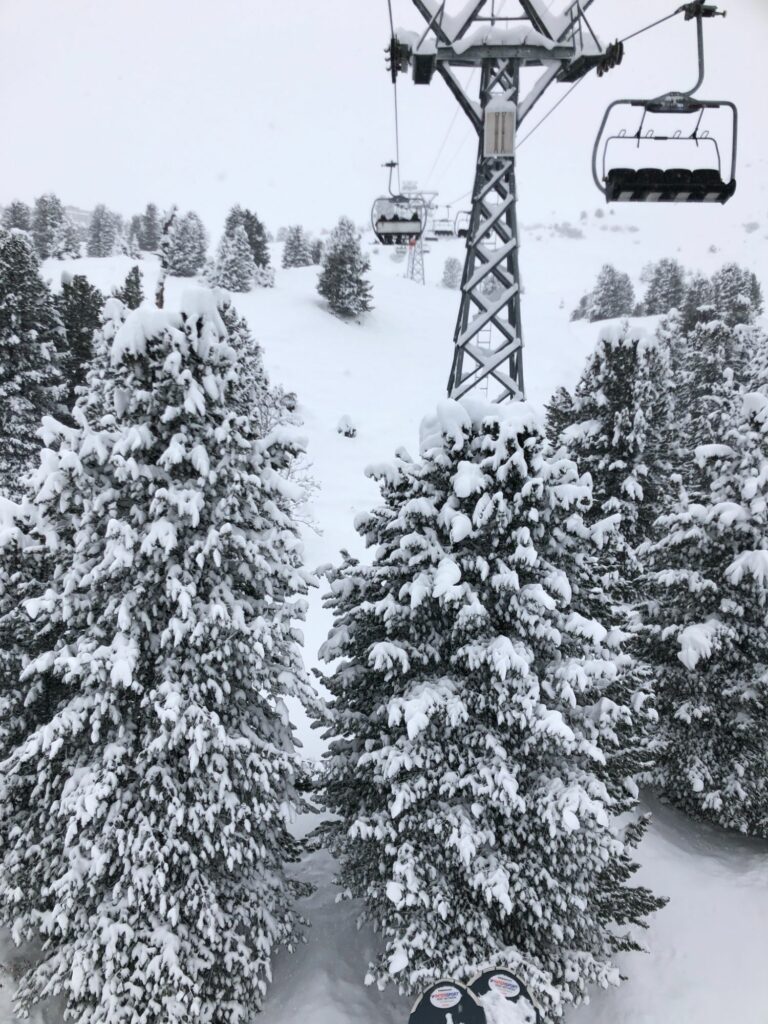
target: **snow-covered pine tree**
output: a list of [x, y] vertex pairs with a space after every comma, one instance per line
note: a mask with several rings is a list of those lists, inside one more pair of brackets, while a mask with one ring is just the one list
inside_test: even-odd
[[282, 226], [278, 228], [276, 235], [276, 240], [278, 243], [282, 243], [286, 241], [289, 228]]
[[244, 226], [245, 218], [245, 212], [239, 204], [235, 204], [229, 211], [225, 220], [223, 231], [223, 236], [232, 237], [236, 228]]
[[131, 310], [137, 309], [141, 304], [144, 298], [141, 282], [142, 276], [138, 266], [134, 266], [128, 273], [122, 287], [112, 293], [119, 299]]
[[676, 432], [678, 440], [678, 464], [675, 468], [689, 489], [696, 489], [698, 485], [699, 469], [692, 453], [700, 446], [721, 441], [734, 399], [734, 392], [740, 388], [747, 378], [747, 354], [744, 347], [745, 338], [741, 331], [718, 319], [699, 323], [686, 338], [682, 350], [683, 357], [676, 388]]
[[163, 231], [157, 206], [153, 203], [148, 203], [144, 213], [141, 217], [142, 225], [139, 235], [139, 241], [141, 249], [150, 252], [157, 252], [160, 246]]
[[444, 287], [450, 289], [459, 289], [462, 277], [462, 265], [459, 259], [454, 257], [450, 257], [445, 260], [441, 284]]
[[77, 228], [69, 217], [65, 216], [54, 237], [51, 250], [51, 257], [59, 259], [79, 258], [82, 254], [82, 248], [80, 234]]
[[254, 212], [246, 209], [244, 212], [243, 223], [250, 246], [254, 262], [258, 268], [266, 269], [270, 267], [271, 259], [268, 243], [269, 239], [265, 226]]
[[672, 513], [659, 519], [658, 538], [647, 553], [650, 566], [645, 655], [655, 675], [659, 717], [660, 758], [657, 778], [667, 797], [684, 811], [727, 828], [768, 838], [768, 646], [765, 623], [768, 610], [768, 401], [767, 391], [740, 396], [734, 388], [732, 405], [718, 417], [723, 428], [717, 443], [697, 448], [700, 488], [692, 501], [685, 494]]
[[664, 258], [648, 268], [647, 279], [647, 286], [643, 302], [643, 311], [645, 315], [665, 314], [674, 309], [682, 309], [686, 296], [686, 285], [684, 268], [676, 259]]
[[546, 435], [553, 449], [558, 449], [561, 443], [560, 439], [565, 428], [571, 426], [579, 416], [575, 411], [573, 396], [566, 387], [560, 386], [555, 391], [545, 407], [546, 415]]
[[321, 265], [324, 251], [324, 243], [322, 239], [313, 239], [310, 246], [311, 257], [313, 265]]
[[[33, 534], [51, 553], [55, 572], [24, 607], [48, 645], [35, 652], [17, 686], [24, 689], [23, 717], [0, 779], [1, 918], [18, 940], [35, 939], [41, 952], [20, 977], [17, 1000], [22, 1012], [51, 994], [64, 993], [67, 1019], [112, 1024], [187, 1024], [193, 1018], [213, 1024], [240, 1024], [261, 1005], [275, 948], [295, 941], [299, 922], [291, 903], [300, 888], [284, 871], [299, 852], [287, 820], [304, 803], [295, 786], [300, 769], [285, 700], [314, 700], [302, 663], [296, 620], [303, 618], [308, 577], [303, 570], [297, 526], [289, 511], [295, 490], [284, 475], [301, 446], [285, 425], [262, 435], [250, 410], [266, 383], [255, 377], [259, 363], [228, 328], [208, 291], [184, 295], [180, 313], [137, 309], [118, 330], [101, 388], [93, 387], [78, 406], [78, 429], [68, 430], [49, 420], [50, 441], [31, 494], [37, 510]], [[51, 707], [40, 706], [48, 679], [60, 685], [61, 698]]]
[[568, 420], [558, 439], [583, 472], [589, 472], [592, 482], [596, 513], [601, 517], [621, 515], [621, 532], [632, 550], [648, 538], [654, 521], [669, 502], [670, 449], [672, 426], [672, 404], [668, 349], [645, 330], [625, 324], [603, 328], [594, 351], [588, 361], [575, 390], [572, 408], [563, 396], [555, 412]]
[[590, 292], [581, 297], [577, 306], [571, 313], [569, 319], [572, 321], [576, 321], [590, 318], [589, 317], [589, 310], [591, 298]]
[[93, 210], [88, 232], [87, 255], [93, 257], [108, 257], [119, 253], [121, 249], [120, 243], [121, 225], [120, 218], [103, 204], [98, 204]]
[[189, 212], [183, 216], [174, 219], [168, 231], [167, 262], [168, 273], [177, 276], [193, 276], [201, 270], [205, 263], [207, 247], [207, 238], [204, 226], [197, 213]]
[[41, 444], [37, 434], [43, 416], [55, 413], [64, 394], [59, 352], [64, 346], [63, 331], [49, 290], [39, 273], [39, 263], [29, 235], [21, 231], [0, 232], [0, 492], [13, 497], [19, 494], [23, 475], [30, 469]]
[[590, 485], [570, 460], [546, 457], [542, 426], [529, 406], [444, 402], [422, 429], [422, 459], [414, 461], [401, 452], [394, 463], [372, 470], [382, 489], [383, 505], [358, 518], [357, 530], [375, 550], [370, 566], [349, 557], [332, 575], [328, 600], [335, 622], [321, 656], [337, 664], [327, 683], [335, 699], [325, 711], [330, 743], [325, 778], [326, 803], [339, 820], [328, 825], [346, 894], [364, 900], [365, 914], [383, 935], [384, 949], [368, 977], [412, 990], [440, 977], [467, 978], [478, 964], [502, 964], [521, 974], [549, 1020], [560, 1019], [568, 1004], [582, 1001], [589, 985], [619, 983], [614, 953], [637, 947], [628, 927], [660, 905], [649, 891], [626, 885], [635, 867], [630, 856], [643, 825], [620, 826], [616, 815], [635, 806], [612, 757], [633, 730], [630, 710], [612, 698], [622, 688], [620, 661], [610, 631], [591, 617], [582, 597], [589, 589], [589, 534], [578, 510], [589, 505]]
[[30, 231], [32, 226], [32, 212], [27, 204], [18, 200], [13, 200], [8, 206], [3, 209], [1, 225], [4, 229], [9, 231], [15, 229], [26, 231]]
[[48, 193], [36, 198], [32, 218], [32, 234], [37, 255], [42, 260], [49, 258], [53, 255], [56, 243], [60, 239], [62, 227], [65, 220], [65, 211], [60, 199], [54, 193]]
[[588, 307], [588, 317], [591, 322], [607, 319], [611, 319], [633, 315], [635, 300], [634, 290], [629, 275], [618, 271], [612, 266], [606, 263], [600, 271], [594, 290], [590, 293]]
[[231, 234], [224, 234], [221, 239], [216, 260], [210, 275], [212, 284], [236, 292], [247, 292], [253, 288], [256, 268], [245, 229], [242, 224], [232, 228]]
[[163, 215], [160, 242], [157, 250], [160, 262], [160, 272], [157, 279], [155, 290], [155, 302], [158, 308], [164, 308], [165, 280], [169, 272], [170, 256], [173, 244], [174, 227], [178, 218], [178, 212], [175, 204]]
[[713, 318], [715, 314], [713, 305], [714, 299], [714, 292], [710, 280], [704, 275], [700, 273], [695, 273], [687, 285], [682, 305], [679, 309], [682, 316], [681, 326], [683, 333], [687, 335], [695, 328], [697, 324]]
[[287, 231], [283, 253], [282, 264], [284, 268], [312, 266], [312, 258], [308, 239], [304, 230], [301, 226], [291, 226]]
[[755, 274], [735, 263], [727, 263], [712, 277], [713, 302], [716, 316], [730, 326], [750, 323], [763, 312], [763, 300], [761, 287]]
[[55, 304], [66, 334], [66, 358], [64, 368], [67, 386], [66, 405], [71, 409], [85, 385], [87, 376], [93, 357], [93, 337], [100, 326], [104, 296], [82, 275], [63, 274], [61, 290], [55, 298]]
[[143, 231], [143, 220], [142, 215], [136, 214], [131, 216], [128, 226], [128, 231], [129, 237], [134, 235], [140, 248]]
[[318, 278], [317, 291], [327, 300], [332, 313], [343, 318], [357, 316], [372, 309], [371, 286], [365, 276], [370, 268], [370, 261], [363, 255], [357, 230], [350, 218], [342, 217], [328, 238], [323, 257], [322, 270]]

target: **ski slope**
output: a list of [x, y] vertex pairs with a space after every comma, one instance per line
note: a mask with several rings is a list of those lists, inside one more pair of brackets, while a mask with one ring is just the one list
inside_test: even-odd
[[[463, 243], [452, 240], [433, 244], [426, 258], [428, 285], [423, 288], [403, 279], [404, 263], [394, 263], [386, 249], [371, 247], [375, 309], [360, 323], [342, 323], [330, 315], [315, 291], [317, 268], [280, 270], [280, 246], [273, 247], [277, 287], [234, 297], [262, 346], [272, 379], [295, 391], [309, 444], [310, 473], [316, 485], [304, 533], [309, 567], [336, 560], [342, 546], [361, 554], [361, 544], [352, 527], [354, 515], [377, 500], [377, 488], [364, 476], [365, 466], [388, 459], [399, 445], [416, 452], [419, 421], [444, 396], [458, 294], [439, 287], [444, 259], [463, 254]], [[671, 809], [652, 803], [653, 823], [641, 849], [642, 879], [671, 900], [667, 908], [655, 916], [645, 941], [653, 952], [626, 958], [627, 983], [618, 990], [595, 993], [591, 1005], [570, 1012], [567, 1024], [768, 1024], [768, 846], [691, 823]], [[724, 242], [714, 211], [705, 211], [698, 231], [718, 238], [718, 251], [711, 253], [699, 234], [682, 231], [670, 242], [669, 224], [659, 217], [637, 230], [637, 216], [621, 210], [620, 215], [571, 220], [584, 237], [569, 237], [561, 226], [544, 224], [523, 229], [525, 369], [529, 400], [541, 406], [558, 384], [574, 385], [597, 334], [596, 325], [570, 323], [567, 315], [593, 283], [603, 261], [631, 273], [640, 294], [639, 274], [646, 261], [675, 255], [688, 267], [711, 273], [729, 258], [745, 263], [768, 285], [766, 228], [747, 230], [733, 223]], [[317, 888], [302, 906], [311, 924], [307, 943], [292, 955], [281, 954], [275, 963], [274, 982], [261, 1018], [262, 1024], [405, 1024], [411, 1001], [362, 985], [376, 939], [368, 928], [357, 929], [358, 906], [336, 902], [332, 860], [323, 850], [309, 854], [297, 870]], [[121, 282], [134, 260], [120, 257], [45, 263], [44, 272], [55, 285], [62, 269], [84, 274], [104, 291]], [[305, 632], [307, 664], [311, 665], [330, 624], [318, 591], [312, 595]], [[322, 752], [321, 740], [297, 717], [306, 756], [315, 758]], [[165, 305], [174, 309], [189, 281], [169, 279]], [[10, 983], [0, 990], [0, 1024], [11, 1024]], [[157, 265], [150, 258], [142, 261], [145, 293], [152, 296]], [[348, 415], [359, 431], [355, 438], [344, 437], [335, 430], [342, 415]], [[313, 822], [301, 821], [296, 827], [307, 831]]]

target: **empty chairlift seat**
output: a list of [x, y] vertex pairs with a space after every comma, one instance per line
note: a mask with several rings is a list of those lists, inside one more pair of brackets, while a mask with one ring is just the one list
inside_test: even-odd
[[606, 197], [609, 202], [671, 202], [690, 203], [713, 202], [725, 203], [735, 193], [736, 183], [733, 179], [726, 183], [716, 169], [701, 169], [691, 170], [683, 168], [666, 169], [650, 168], [612, 168], [605, 177]]

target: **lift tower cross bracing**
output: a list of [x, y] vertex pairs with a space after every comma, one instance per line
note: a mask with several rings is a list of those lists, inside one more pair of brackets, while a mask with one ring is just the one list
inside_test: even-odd
[[[394, 75], [412, 63], [416, 84], [428, 84], [437, 70], [478, 133], [479, 141], [459, 311], [454, 335], [454, 352], [448, 387], [449, 396], [457, 399], [478, 388], [496, 401], [524, 399], [523, 349], [518, 258], [517, 194], [514, 143], [516, 131], [553, 82], [575, 82], [605, 59], [605, 51], [592, 31], [585, 14], [594, 0], [576, 0], [560, 15], [553, 15], [543, 0], [517, 0], [521, 13], [515, 17], [496, 17], [493, 0], [470, 1], [456, 17], [446, 14], [447, 3], [436, 0], [412, 0], [428, 26], [416, 43], [412, 33], [396, 33], [389, 50]], [[480, 70], [479, 100], [472, 99], [453, 70], [463, 66]], [[525, 94], [521, 94], [521, 68], [540, 66], [546, 69]]]

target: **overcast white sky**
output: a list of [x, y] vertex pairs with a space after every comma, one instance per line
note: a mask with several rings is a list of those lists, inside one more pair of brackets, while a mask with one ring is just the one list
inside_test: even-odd
[[[314, 229], [332, 223], [342, 212], [364, 221], [373, 198], [387, 183], [381, 164], [394, 156], [392, 91], [383, 61], [390, 29], [384, 0], [0, 0], [0, 139], [0, 203], [53, 189], [68, 203], [88, 208], [100, 201], [128, 215], [141, 209], [148, 200], [196, 209], [215, 232], [233, 201], [254, 207], [271, 227], [300, 220]], [[525, 221], [554, 212], [561, 219], [603, 202], [590, 182], [591, 141], [605, 106], [613, 98], [689, 87], [695, 78], [695, 32], [680, 18], [629, 44], [624, 66], [601, 80], [591, 75], [520, 152], [521, 217]], [[744, 220], [757, 200], [755, 162], [768, 155], [765, 108], [768, 101], [768, 0], [721, 0], [729, 16], [707, 24], [708, 76], [702, 96], [735, 99], [742, 112], [742, 161], [737, 199], [726, 208], [728, 217]], [[461, 113], [436, 159], [457, 106], [439, 78], [426, 88], [400, 78], [402, 176], [439, 190], [442, 202], [454, 199], [471, 187], [476, 141]], [[623, 35], [673, 10], [678, 0], [596, 0], [589, 15], [598, 33], [608, 39]], [[393, 0], [396, 24], [423, 26], [410, 0]], [[558, 98], [565, 86], [554, 87], [531, 117], [529, 126]]]

